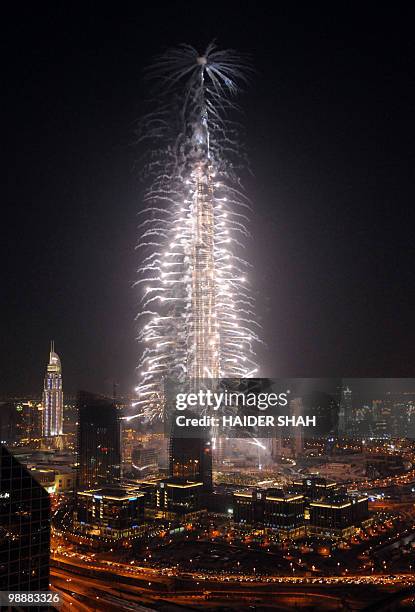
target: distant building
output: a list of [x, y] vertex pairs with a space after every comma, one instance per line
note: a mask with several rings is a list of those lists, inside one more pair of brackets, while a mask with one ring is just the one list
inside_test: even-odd
[[57, 494], [73, 490], [75, 482], [74, 470], [71, 467], [62, 469], [44, 468], [35, 468], [30, 470], [31, 475], [46, 489], [49, 494]]
[[158, 483], [156, 491], [156, 512], [161, 516], [172, 519], [177, 518], [182, 518], [193, 516], [203, 511], [203, 492], [204, 486], [203, 482], [188, 481], [181, 479], [169, 478]]
[[29, 443], [33, 446], [36, 438], [39, 438], [42, 429], [41, 416], [43, 412], [42, 404], [37, 400], [23, 398], [25, 399], [16, 399], [0, 402], [0, 442], [9, 446]]
[[338, 432], [339, 436], [343, 436], [352, 435], [354, 432], [352, 411], [353, 407], [352, 398], [352, 393], [351, 389], [347, 385], [346, 387], [342, 385], [340, 389], [339, 415], [338, 420]]
[[0, 450], [0, 591], [49, 591], [50, 525], [50, 504], [49, 495], [24, 466], [19, 463], [5, 447], [1, 445]]
[[154, 448], [144, 448], [142, 444], [133, 449], [131, 457], [132, 466], [135, 469], [139, 476], [147, 474], [156, 470], [158, 466], [158, 451]]
[[16, 406], [14, 402], [0, 402], [0, 443], [10, 445], [17, 441], [18, 414], [16, 411]]
[[284, 538], [288, 537], [294, 539], [304, 536], [305, 532], [304, 505], [304, 496], [301, 494], [292, 493], [278, 489], [270, 489], [266, 490], [255, 490], [251, 492], [238, 492], [234, 493], [234, 520], [239, 523], [251, 526], [259, 525], [269, 529], [278, 531], [280, 537]]
[[306, 499], [313, 501], [325, 498], [329, 494], [331, 494], [339, 489], [339, 485], [335, 482], [319, 477], [312, 477], [294, 481], [293, 482], [290, 488], [294, 491], [303, 494]]
[[364, 496], [345, 496], [338, 495], [319, 501], [310, 502], [310, 512], [308, 534], [324, 538], [337, 539], [347, 538], [354, 534], [357, 529], [369, 519], [368, 498]]
[[[294, 442], [293, 453], [295, 457], [299, 457], [303, 454], [304, 448], [304, 431], [303, 426], [299, 425], [300, 426], [292, 427], [292, 434]], [[303, 404], [301, 398], [294, 398], [289, 401], [290, 412], [290, 416], [294, 416], [296, 417], [303, 416]]]
[[133, 539], [142, 534], [144, 519], [144, 504], [145, 494], [134, 487], [109, 486], [98, 489], [78, 492], [74, 518], [74, 527], [77, 532], [87, 536], [115, 541], [120, 545]]
[[44, 380], [44, 386], [42, 402], [42, 435], [45, 437], [57, 436], [63, 434], [63, 402], [62, 379], [62, 372], [60, 358], [54, 351], [54, 343], [52, 340], [51, 345], [49, 360]]
[[78, 399], [78, 406], [79, 412], [78, 423], [78, 490], [90, 489], [116, 483], [121, 477], [120, 423], [117, 406], [111, 399], [85, 392], [80, 392]]
[[368, 506], [368, 498], [364, 496], [346, 494], [334, 483], [321, 478], [313, 478], [295, 482], [291, 485], [290, 490], [282, 489], [258, 489], [247, 492], [234, 492], [233, 515], [235, 522], [249, 526], [277, 531], [280, 538], [296, 539], [308, 535], [336, 540], [349, 537], [361, 527], [371, 522]]

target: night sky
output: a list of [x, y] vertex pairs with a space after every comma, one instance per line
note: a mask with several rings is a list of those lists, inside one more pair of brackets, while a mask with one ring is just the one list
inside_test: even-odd
[[139, 261], [135, 247], [141, 192], [137, 163], [142, 153], [134, 143], [134, 123], [147, 108], [148, 86], [141, 73], [155, 54], [184, 41], [202, 50], [210, 40], [252, 54], [256, 72], [248, 91], [240, 98], [252, 172], [244, 179], [254, 207], [248, 258], [256, 267], [252, 279], [258, 299], [257, 310], [267, 346], [259, 351], [261, 374], [268, 376], [415, 376], [414, 208], [415, 103], [413, 18], [404, 7], [383, 9], [371, 3], [350, 7], [314, 3], [306, 9], [299, 3], [281, 3], [279, 9], [252, 2], [192, 2], [46, 3], [19, 7], [2, 14], [2, 96], [7, 102], [1, 128], [4, 153], [1, 225], [2, 302], [0, 368], [0, 395], [40, 393], [51, 338], [62, 360], [65, 392], [73, 393], [80, 388], [109, 393], [115, 379], [122, 393], [131, 392], [139, 350], [134, 319], [140, 294], [132, 286]]

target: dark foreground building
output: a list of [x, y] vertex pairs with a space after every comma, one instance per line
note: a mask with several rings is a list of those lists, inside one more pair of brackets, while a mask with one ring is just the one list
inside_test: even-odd
[[92, 489], [119, 481], [121, 474], [120, 434], [120, 422], [116, 405], [112, 400], [92, 393], [80, 392], [78, 396], [79, 423], [78, 434], [78, 459], [79, 463], [78, 490]]
[[[209, 494], [212, 490], [212, 454], [211, 443], [207, 436], [204, 428], [173, 426], [170, 439], [169, 458], [169, 473], [171, 478], [195, 482], [202, 482], [204, 492]], [[185, 417], [190, 418], [196, 416], [192, 413], [187, 411], [182, 413]]]
[[50, 521], [50, 502], [49, 495], [24, 466], [19, 463], [3, 445], [0, 449], [0, 591], [49, 591]]

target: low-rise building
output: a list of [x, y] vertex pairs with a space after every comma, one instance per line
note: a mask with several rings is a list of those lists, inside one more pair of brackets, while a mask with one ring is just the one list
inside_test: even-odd
[[144, 493], [136, 488], [109, 486], [103, 488], [78, 492], [74, 516], [74, 529], [79, 534], [95, 538], [116, 541], [120, 544], [127, 542], [141, 535], [144, 521]]

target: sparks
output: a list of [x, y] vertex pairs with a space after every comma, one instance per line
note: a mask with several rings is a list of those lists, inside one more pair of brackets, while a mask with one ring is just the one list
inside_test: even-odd
[[[141, 309], [137, 316], [141, 325], [138, 338], [144, 347], [138, 367], [140, 381], [136, 390], [140, 411], [152, 419], [163, 414], [163, 379], [167, 377], [183, 382], [190, 379], [213, 378], [246, 378], [257, 372], [254, 347], [259, 340], [257, 332], [259, 326], [254, 319], [254, 301], [249, 288], [250, 267], [242, 256], [249, 233], [246, 227], [250, 203], [243, 191], [235, 169], [241, 163], [235, 124], [228, 117], [235, 109], [234, 98], [250, 69], [246, 61], [231, 50], [219, 51], [212, 43], [202, 55], [186, 44], [161, 55], [149, 70], [149, 76], [163, 86], [159, 107], [141, 122], [138, 139], [147, 142], [150, 155], [145, 174], [152, 181], [145, 193], [145, 209], [137, 248], [143, 253], [136, 283], [142, 291]], [[175, 106], [178, 99], [180, 113]]]

